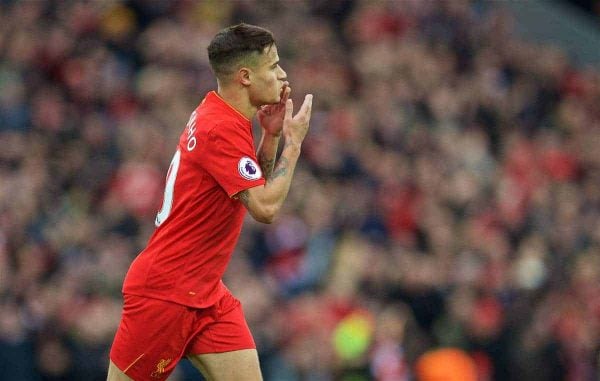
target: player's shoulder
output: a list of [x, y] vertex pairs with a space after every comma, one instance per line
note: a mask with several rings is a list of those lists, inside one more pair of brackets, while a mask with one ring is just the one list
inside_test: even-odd
[[238, 131], [244, 125], [239, 120], [228, 115], [217, 112], [213, 112], [211, 113], [198, 113], [196, 117], [196, 123], [198, 128], [206, 132], [214, 132], [221, 131], [219, 132], [230, 131]]
[[205, 97], [196, 110], [199, 119], [208, 124], [214, 125], [245, 126], [251, 122], [237, 110], [230, 105], [214, 91], [210, 91]]

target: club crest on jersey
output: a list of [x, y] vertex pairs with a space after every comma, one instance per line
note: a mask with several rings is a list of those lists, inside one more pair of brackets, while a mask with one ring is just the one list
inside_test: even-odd
[[256, 180], [261, 178], [262, 174], [261, 170], [259, 166], [255, 161], [248, 157], [242, 157], [238, 164], [238, 171], [242, 177], [248, 180]]

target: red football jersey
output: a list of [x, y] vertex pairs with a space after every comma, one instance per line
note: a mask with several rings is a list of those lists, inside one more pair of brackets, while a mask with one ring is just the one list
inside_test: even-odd
[[230, 197], [243, 190], [266, 183], [256, 159], [251, 122], [222, 99], [215, 91], [209, 93], [193, 113], [181, 137], [167, 174], [163, 205], [157, 215], [155, 223], [157, 227], [146, 247], [133, 262], [125, 279], [123, 289], [124, 293], [166, 300], [193, 307], [202, 308], [213, 304], [223, 296], [225, 288], [221, 280], [240, 234], [246, 210], [241, 202]]

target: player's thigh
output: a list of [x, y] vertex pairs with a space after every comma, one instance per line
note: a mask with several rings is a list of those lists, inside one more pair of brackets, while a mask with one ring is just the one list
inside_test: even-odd
[[259, 364], [258, 355], [256, 349], [245, 349], [229, 352], [188, 355], [188, 358], [197, 369], [210, 381], [261, 381], [262, 377]]
[[108, 372], [107, 381], [132, 381], [132, 379], [130, 378], [124, 373], [111, 361], [110, 360]]
[[125, 374], [133, 380], [153, 380], [158, 381], [167, 379], [185, 352], [187, 342], [194, 337], [195, 329], [194, 323], [196, 313], [184, 306], [160, 300], [130, 295], [125, 295], [123, 313], [110, 352], [110, 360], [115, 365]]

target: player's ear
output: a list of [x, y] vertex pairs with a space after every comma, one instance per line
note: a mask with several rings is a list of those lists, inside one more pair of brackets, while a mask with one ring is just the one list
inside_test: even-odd
[[250, 68], [245, 67], [241, 67], [237, 72], [237, 78], [240, 83], [245, 86], [249, 86], [251, 83], [251, 76], [252, 72]]

